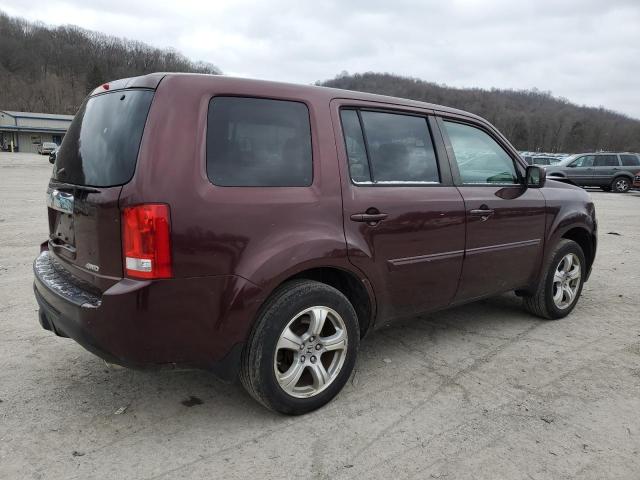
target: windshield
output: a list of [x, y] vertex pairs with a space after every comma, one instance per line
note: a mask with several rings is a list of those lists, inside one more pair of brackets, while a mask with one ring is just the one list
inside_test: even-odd
[[138, 152], [144, 127], [154, 92], [150, 90], [138, 90], [116, 91], [88, 98], [83, 104], [73, 120], [57, 154], [53, 178], [66, 183], [99, 187], [107, 187], [125, 184], [132, 178], [136, 164]]

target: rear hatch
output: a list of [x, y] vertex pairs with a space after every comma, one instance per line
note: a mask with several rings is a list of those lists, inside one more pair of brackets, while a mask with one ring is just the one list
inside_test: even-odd
[[74, 274], [91, 282], [102, 291], [123, 276], [121, 234], [121, 215], [118, 205], [118, 199], [123, 185], [129, 182], [133, 176], [146, 120], [154, 94], [154, 90], [138, 88], [112, 91], [92, 96], [85, 100], [70, 126], [58, 151], [47, 193], [49, 228], [49, 250], [55, 254], [64, 266]]

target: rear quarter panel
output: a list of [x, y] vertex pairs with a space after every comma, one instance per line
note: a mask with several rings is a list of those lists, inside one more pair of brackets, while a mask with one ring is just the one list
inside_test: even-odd
[[[267, 84], [257, 81], [236, 82], [232, 79], [223, 77], [169, 75], [161, 81], [153, 101], [143, 138], [135, 177], [124, 188], [120, 199], [121, 207], [144, 202], [167, 202], [171, 208], [173, 260], [175, 276], [185, 278], [225, 275], [238, 275], [259, 288], [247, 292], [245, 318], [233, 320], [250, 326], [259, 306], [280, 282], [304, 269], [325, 266], [353, 270], [346, 257], [346, 245], [342, 224], [342, 204], [336, 150], [329, 113], [329, 100], [321, 89], [316, 97], [294, 86]], [[245, 96], [300, 101], [306, 104], [309, 110], [312, 131], [313, 181], [311, 187], [222, 187], [213, 185], [208, 179], [206, 169], [206, 135], [208, 106], [212, 97], [223, 95]]]

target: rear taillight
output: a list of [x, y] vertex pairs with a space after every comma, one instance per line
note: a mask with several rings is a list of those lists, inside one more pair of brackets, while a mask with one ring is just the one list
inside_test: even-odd
[[122, 232], [125, 274], [130, 277], [146, 279], [168, 278], [172, 276], [171, 248], [170, 239], [170, 210], [168, 205], [162, 204], [144, 204], [125, 208], [122, 215], [123, 219], [123, 227]]

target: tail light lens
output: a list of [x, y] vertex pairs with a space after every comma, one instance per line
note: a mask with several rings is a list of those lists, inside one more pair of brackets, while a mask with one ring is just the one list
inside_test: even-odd
[[172, 276], [172, 266], [170, 236], [170, 210], [168, 205], [162, 204], [144, 204], [126, 208], [123, 212], [123, 251], [125, 272], [128, 277], [147, 279], [168, 278]]

